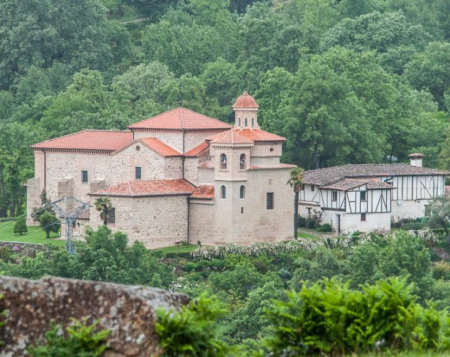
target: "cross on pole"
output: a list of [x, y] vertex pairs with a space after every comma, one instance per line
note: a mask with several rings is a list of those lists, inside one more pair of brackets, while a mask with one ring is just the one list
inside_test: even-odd
[[[66, 249], [69, 254], [74, 254], [75, 250], [73, 240], [73, 226], [79, 217], [83, 212], [92, 206], [88, 203], [80, 200], [74, 197], [66, 196], [58, 200], [45, 205], [47, 206], [51, 206], [60, 218], [64, 219], [65, 225], [65, 229]], [[73, 206], [71, 205], [77, 204], [76, 208], [68, 208], [68, 206]]]

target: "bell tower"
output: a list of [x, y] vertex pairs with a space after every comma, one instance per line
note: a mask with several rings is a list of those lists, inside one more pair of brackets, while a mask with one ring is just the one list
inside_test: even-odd
[[253, 97], [246, 92], [248, 91], [244, 91], [242, 95], [237, 98], [233, 106], [233, 109], [235, 113], [235, 122], [234, 129], [260, 129], [257, 119], [258, 105]]

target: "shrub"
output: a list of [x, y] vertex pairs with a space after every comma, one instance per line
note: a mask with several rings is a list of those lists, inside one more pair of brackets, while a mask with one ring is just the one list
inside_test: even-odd
[[22, 234], [27, 232], [27, 226], [25, 220], [25, 218], [20, 218], [22, 219], [17, 220], [14, 226], [13, 231], [16, 234], [22, 235]]
[[307, 218], [306, 218], [302, 216], [298, 216], [298, 227], [303, 227], [303, 228], [307, 227]]
[[323, 224], [318, 227], [317, 230], [321, 232], [331, 232], [331, 225], [327, 223], [325, 224]]
[[55, 232], [55, 233], [59, 232], [59, 231], [61, 224], [60, 220], [54, 215], [49, 212], [44, 212], [40, 217], [40, 225], [42, 228], [46, 233], [46, 238], [50, 238], [50, 232]]
[[208, 298], [202, 294], [200, 297], [192, 301], [186, 306], [182, 307], [179, 311], [167, 311], [161, 308], [157, 309], [157, 321], [155, 325], [155, 329], [159, 339], [159, 342], [164, 351], [164, 356], [170, 357], [183, 356], [202, 356], [206, 357], [221, 356], [229, 356], [231, 352], [230, 348], [219, 336], [216, 320], [224, 315], [225, 311], [216, 298]]
[[440, 261], [435, 263], [432, 270], [433, 272], [433, 277], [436, 279], [440, 279], [449, 280], [450, 278], [450, 262]]
[[28, 348], [28, 353], [32, 356], [40, 357], [57, 356], [75, 356], [92, 357], [101, 356], [107, 348], [106, 340], [110, 332], [109, 330], [102, 330], [95, 332], [97, 326], [99, 321], [98, 320], [89, 325], [86, 324], [87, 320], [86, 318], [81, 321], [74, 319], [72, 325], [65, 329], [66, 333], [64, 334], [61, 333], [62, 327], [56, 324], [52, 320], [51, 327], [45, 334], [46, 344]]
[[350, 290], [348, 285], [335, 280], [323, 280], [310, 286], [304, 286], [300, 292], [289, 292], [287, 301], [278, 301], [267, 314], [273, 325], [272, 336], [265, 340], [265, 344], [273, 355], [303, 355], [322, 354], [341, 355], [393, 349], [400, 350], [410, 349], [415, 350], [438, 349], [446, 340], [444, 328], [447, 323], [447, 313], [437, 311], [432, 308], [424, 308], [416, 303], [416, 298], [412, 293], [413, 285], [407, 285], [405, 279], [393, 279], [382, 280], [371, 286], [366, 285], [360, 290]]

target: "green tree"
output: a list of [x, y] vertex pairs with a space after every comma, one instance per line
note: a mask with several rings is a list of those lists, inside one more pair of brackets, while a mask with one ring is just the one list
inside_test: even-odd
[[96, 210], [100, 212], [100, 216], [102, 220], [104, 225], [107, 226], [108, 220], [108, 214], [112, 207], [112, 203], [110, 199], [107, 197], [101, 197], [103, 198], [98, 198], [94, 201], [94, 205], [96, 209]]
[[448, 128], [447, 131], [444, 143], [443, 142], [442, 149], [440, 155], [440, 163], [443, 168], [447, 170], [450, 170], [450, 128]]
[[27, 226], [25, 220], [25, 218], [22, 218], [18, 219], [14, 226], [13, 232], [16, 234], [22, 235], [22, 234], [27, 232], [28, 231]]
[[54, 215], [47, 211], [43, 213], [42, 213], [39, 220], [40, 220], [40, 224], [41, 228], [45, 231], [46, 235], [46, 238], [50, 238], [50, 234], [51, 232], [58, 233], [60, 228], [61, 224], [60, 220]]
[[300, 191], [302, 186], [303, 176], [303, 169], [297, 167], [293, 169], [292, 168], [290, 175], [290, 177], [287, 183], [288, 184], [293, 188], [295, 194], [294, 197], [294, 239], [297, 239], [298, 233], [298, 216], [299, 193]]
[[442, 196], [443, 197], [438, 197], [434, 199], [431, 205], [430, 210], [430, 223], [434, 223], [442, 227], [444, 231], [447, 242], [450, 246], [450, 201], [448, 197]]

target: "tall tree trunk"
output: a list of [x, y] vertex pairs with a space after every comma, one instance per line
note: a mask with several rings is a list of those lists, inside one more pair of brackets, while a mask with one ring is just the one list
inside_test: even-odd
[[297, 190], [295, 191], [294, 208], [294, 239], [297, 239], [298, 235], [298, 209], [299, 195], [299, 191]]

